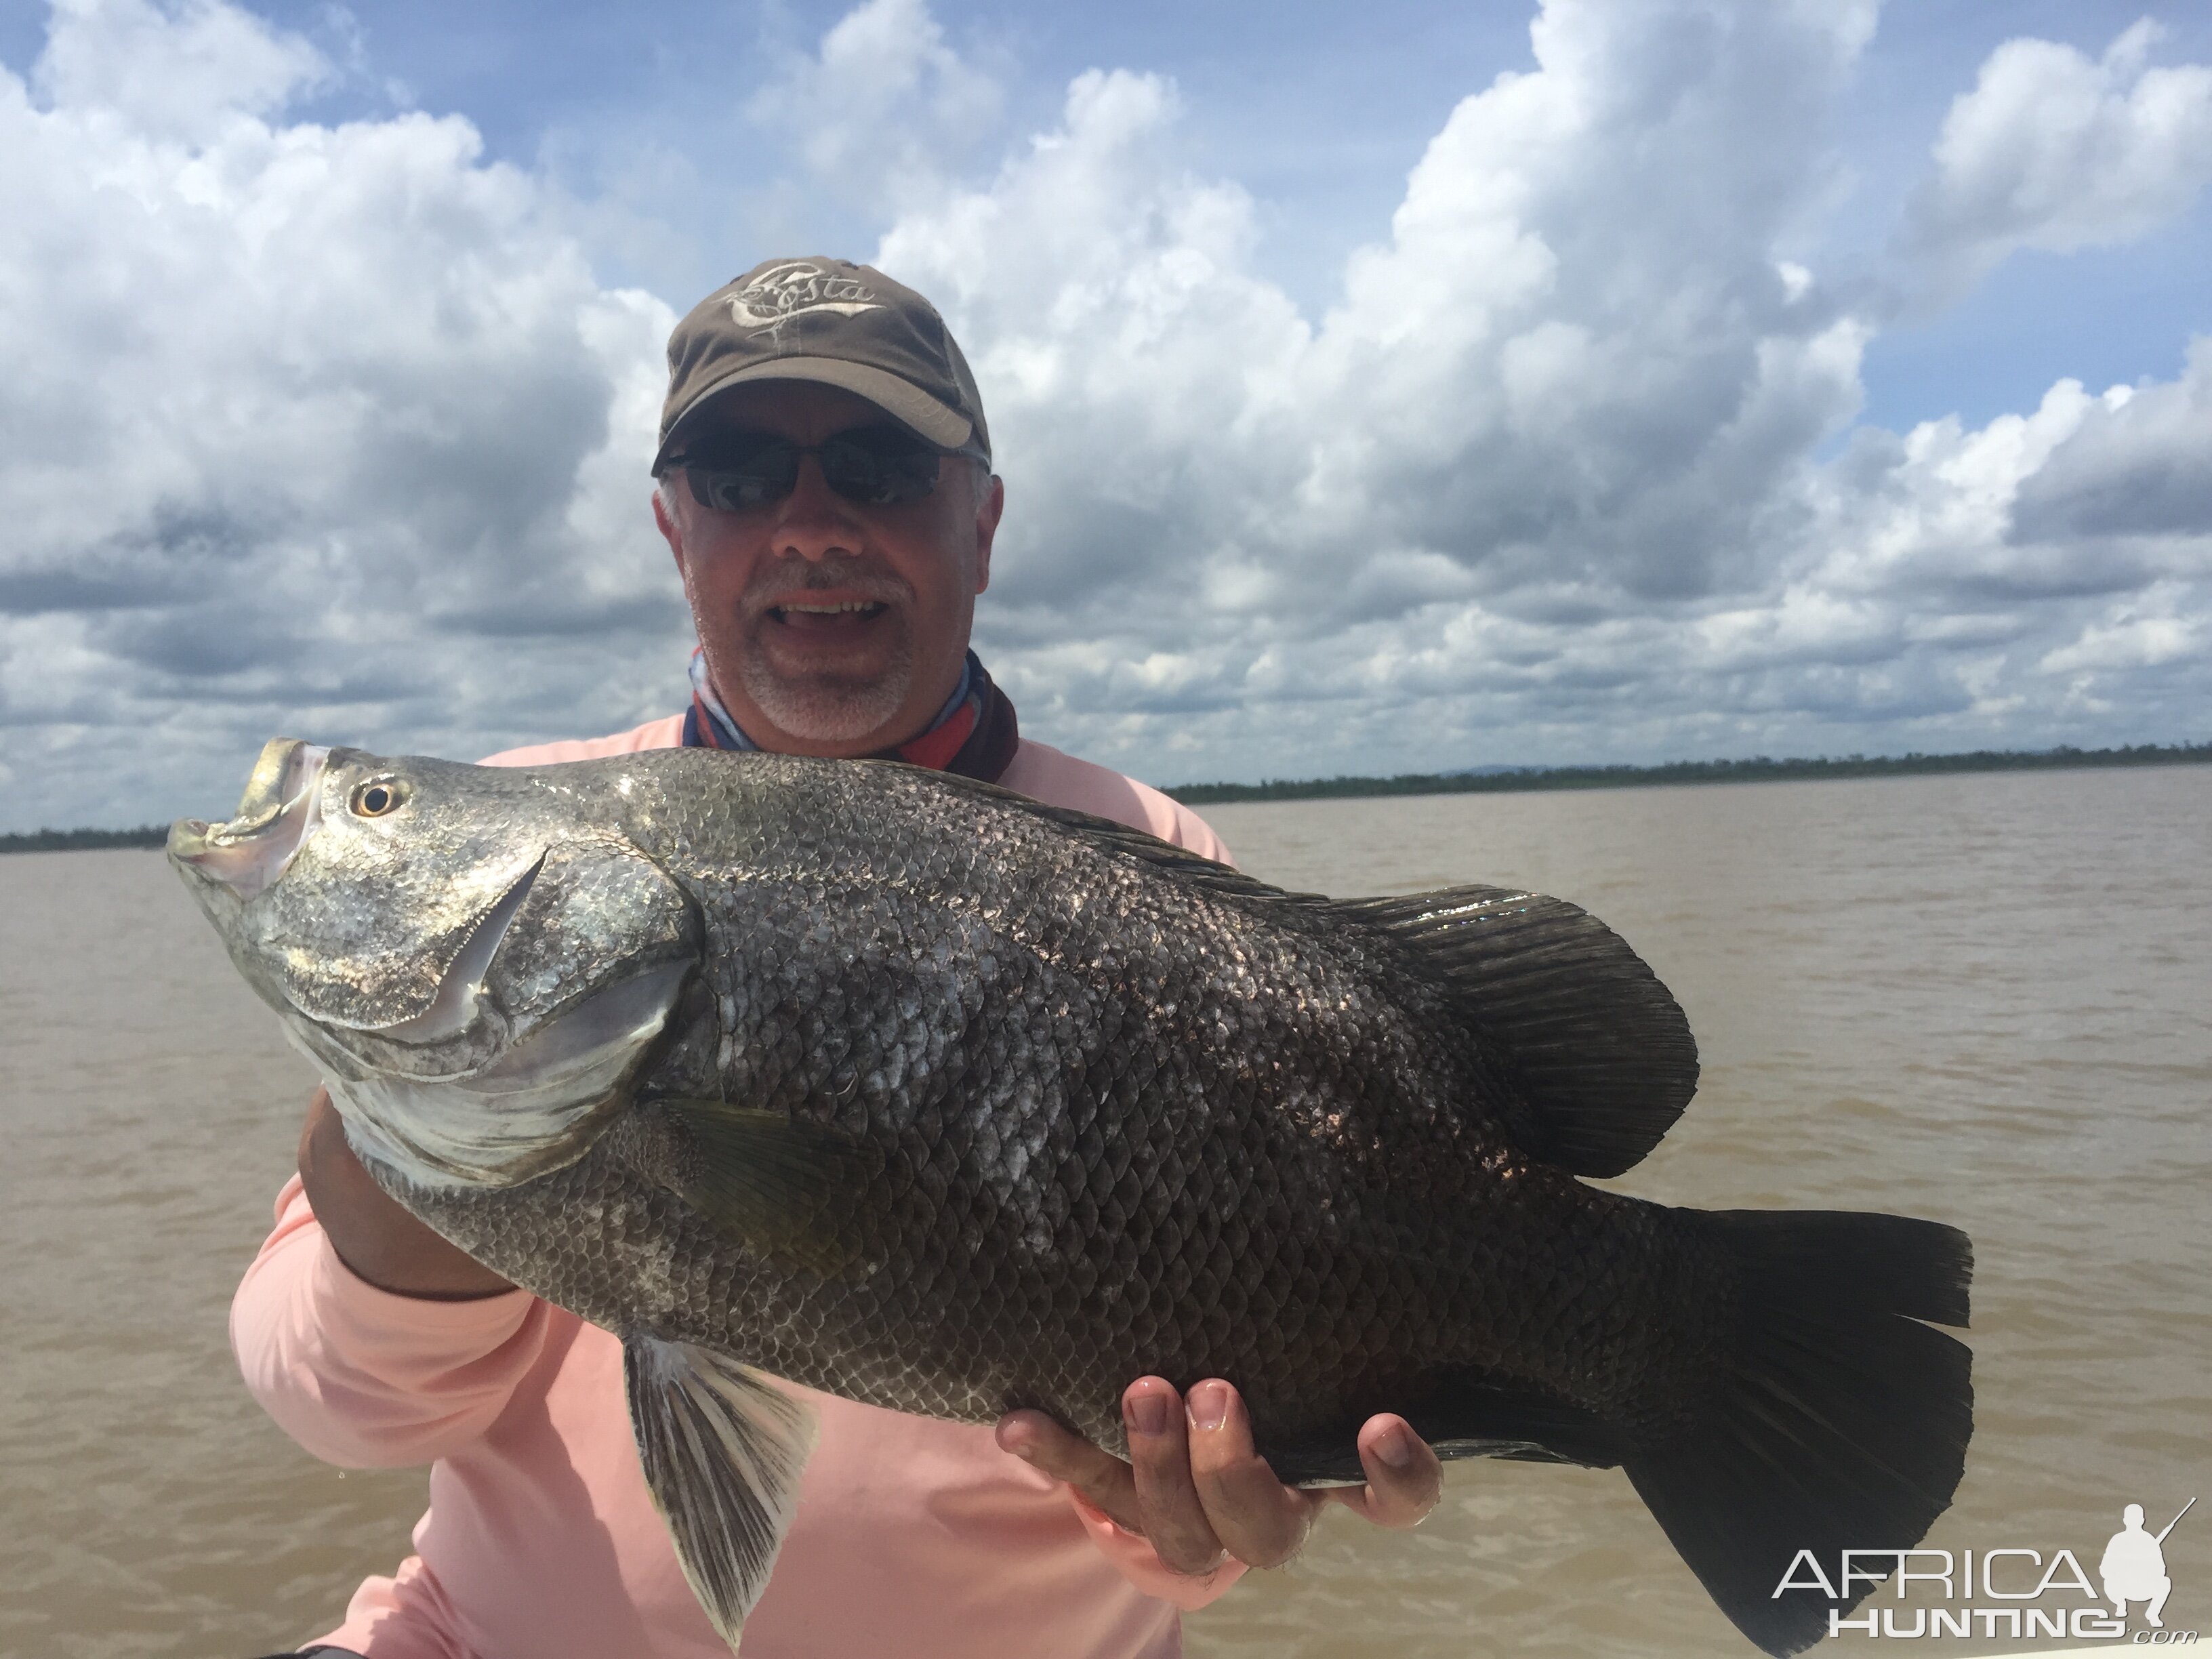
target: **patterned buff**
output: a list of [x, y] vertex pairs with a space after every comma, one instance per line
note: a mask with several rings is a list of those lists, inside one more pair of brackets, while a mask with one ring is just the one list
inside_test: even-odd
[[[866, 758], [897, 760], [995, 783], [1012, 761], [1019, 740], [1015, 708], [970, 649], [967, 653], [960, 682], [928, 729], [904, 744], [875, 752]], [[709, 681], [702, 650], [695, 647], [689, 667], [693, 697], [683, 725], [684, 746], [734, 751], [752, 750], [758, 748], [729, 715]]]

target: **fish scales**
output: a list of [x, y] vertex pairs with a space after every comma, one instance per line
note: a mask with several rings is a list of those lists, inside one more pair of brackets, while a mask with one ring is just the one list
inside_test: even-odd
[[[1620, 1410], [1678, 1391], [1671, 1342], [1645, 1352], [1622, 1330], [1558, 1328], [1559, 1262], [1633, 1258], [1603, 1237], [1610, 1214], [1580, 1187], [1546, 1217], [1558, 1237], [1533, 1237], [1522, 1222], [1469, 1238], [1407, 1215], [1539, 1176], [1481, 1115], [1446, 1104], [1498, 1095], [1474, 1040], [1437, 1041], [1453, 1023], [1431, 993], [1341, 931], [1288, 929], [1227, 899], [1188, 895], [1017, 810], [963, 817], [918, 842], [921, 864], [886, 861], [880, 842], [810, 835], [812, 824], [866, 822], [875, 793], [833, 771], [817, 796], [782, 794], [783, 836], [725, 906], [702, 897], [710, 939], [806, 939], [770, 953], [793, 970], [741, 984], [750, 952], [724, 950], [716, 963], [740, 1010], [738, 1064], [714, 1079], [647, 1073], [647, 1091], [720, 1090], [873, 1135], [901, 1136], [920, 1109], [967, 1097], [942, 1139], [908, 1149], [964, 1208], [913, 1209], [891, 1183], [869, 1194], [878, 1224], [861, 1249], [870, 1262], [926, 1255], [948, 1224], [975, 1263], [1021, 1263], [1023, 1299], [1002, 1316], [1008, 1328], [1036, 1332], [1035, 1394], [978, 1401], [961, 1414], [993, 1418], [1012, 1404], [1045, 1404], [1105, 1444], [1120, 1444], [1119, 1391], [1135, 1364], [1185, 1382], [1215, 1374], [1239, 1377], [1261, 1423], [1292, 1437], [1350, 1415], [1361, 1356], [1386, 1352], [1432, 1364], [1483, 1364]], [[915, 1316], [903, 1282], [890, 1300], [848, 1310], [835, 1358], [768, 1368], [821, 1387]], [[822, 1037], [842, 1030], [866, 1046], [857, 1098], [838, 1111], [840, 1077], [820, 1061]], [[949, 1370], [1006, 1342], [939, 1304]], [[1022, 1129], [1058, 1153], [1059, 1180], [1019, 1179], [1000, 1147]], [[1115, 1291], [1106, 1325], [1067, 1280], [1076, 1262]], [[931, 945], [951, 933], [980, 972], [932, 971]], [[1147, 1013], [1147, 1044], [1135, 1054], [1093, 1034], [1132, 1024]], [[679, 845], [671, 864], [702, 896], [716, 875]], [[1326, 1022], [1285, 1022], [1283, 997], [1333, 1012]], [[1213, 964], [1241, 956], [1257, 965], [1234, 991]], [[927, 1401], [872, 1395], [870, 1403], [943, 1413], [943, 1392]], [[1196, 1269], [1191, 1294], [1167, 1293], [1168, 1263]], [[1334, 1283], [1298, 1285], [1308, 1259], [1333, 1261]], [[794, 1279], [785, 1294], [821, 1301], [836, 1288]], [[969, 868], [995, 872], [987, 896], [959, 887]], [[1080, 1340], [1102, 1328], [1116, 1339], [1110, 1352]], [[1076, 976], [1093, 963], [1108, 970], [1106, 989]], [[928, 1009], [928, 1017], [885, 1021], [884, 1010]], [[1044, 1368], [1054, 1354], [1081, 1357], [1057, 1376]]]
[[[1679, 1212], [1584, 1184], [1634, 1163], [1687, 1102], [1696, 1062], [1679, 1010], [1632, 951], [1571, 905], [1499, 889], [1346, 903], [1280, 893], [1118, 827], [905, 766], [678, 752], [507, 773], [272, 744], [233, 825], [179, 824], [171, 846], [242, 969], [330, 1073], [350, 1139], [386, 1191], [482, 1262], [623, 1337], [642, 1455], [689, 1574], [726, 1634], [764, 1577], [803, 1444], [761, 1374], [891, 1409], [978, 1423], [1030, 1406], [1122, 1452], [1121, 1389], [1138, 1374], [1235, 1382], [1263, 1453], [1290, 1479], [1359, 1479], [1352, 1437], [1372, 1412], [1401, 1411], [1446, 1452], [1624, 1464], [1729, 1614], [1772, 1652], [1803, 1646], [1835, 1598], [1765, 1607], [1714, 1543], [1705, 1486], [1743, 1486], [1731, 1551], [1763, 1560], [1776, 1527], [1862, 1528], [1870, 1504], [1917, 1539], [1955, 1485], [1966, 1424], [1964, 1350], [1911, 1319], [1964, 1322], [1966, 1243], [1949, 1231], [1896, 1218]], [[1785, 1442], [1845, 1494], [1782, 1517], [1760, 1486]], [[1868, 1378], [1885, 1344], [1901, 1354], [1895, 1386]], [[1832, 1357], [1844, 1380], [1808, 1381], [1805, 1355]]]

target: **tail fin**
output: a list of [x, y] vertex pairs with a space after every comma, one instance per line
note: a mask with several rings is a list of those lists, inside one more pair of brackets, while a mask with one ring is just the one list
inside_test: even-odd
[[1972, 1251], [1965, 1234], [1934, 1223], [1875, 1213], [1748, 1212], [1680, 1212], [1716, 1235], [1736, 1263], [1740, 1344], [1699, 1425], [1661, 1449], [1632, 1453], [1626, 1471], [1671, 1540], [1723, 1611], [1752, 1641], [1776, 1656], [1797, 1653], [1828, 1633], [1830, 1611], [1849, 1612], [1873, 1587], [1831, 1596], [1817, 1588], [1776, 1592], [1786, 1577], [1805, 1583], [1814, 1575], [1791, 1568], [1803, 1549], [1831, 1575], [1842, 1549], [1896, 1549], [1916, 1544], [1953, 1498], [1972, 1430], [1971, 1354], [1963, 1344], [1916, 1321], [1966, 1325]]

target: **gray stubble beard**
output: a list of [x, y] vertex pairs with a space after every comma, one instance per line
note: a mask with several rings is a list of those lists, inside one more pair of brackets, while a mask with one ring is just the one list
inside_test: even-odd
[[739, 674], [749, 699], [779, 730], [810, 743], [850, 743], [886, 726], [902, 708], [914, 678], [913, 650], [910, 641], [903, 642], [883, 674], [866, 682], [848, 683], [826, 679], [792, 683], [775, 674], [760, 653], [746, 652], [741, 659]]
[[[791, 680], [775, 673], [764, 650], [747, 649], [739, 655], [738, 673], [748, 698], [781, 732], [810, 743], [847, 744], [861, 738], [890, 723], [905, 702], [914, 678], [914, 644], [910, 631], [912, 593], [902, 580], [868, 570], [857, 561], [823, 560], [808, 568], [799, 586], [810, 588], [854, 588], [894, 607], [904, 607], [909, 627], [882, 673], [863, 682], [826, 676]], [[755, 634], [774, 625], [757, 602], [791, 587], [786, 564], [764, 563], [747, 595], [746, 612], [757, 617]]]

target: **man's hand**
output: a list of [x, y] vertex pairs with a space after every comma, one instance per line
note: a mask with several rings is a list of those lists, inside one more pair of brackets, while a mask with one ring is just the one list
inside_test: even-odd
[[355, 1157], [344, 1136], [343, 1123], [325, 1090], [319, 1088], [310, 1105], [299, 1149], [298, 1165], [309, 1204], [343, 1263], [368, 1283], [396, 1294], [434, 1300], [467, 1300], [498, 1294], [514, 1287], [432, 1231], [382, 1190]]
[[1194, 1576], [1209, 1572], [1228, 1555], [1256, 1567], [1277, 1566], [1297, 1554], [1321, 1509], [1332, 1500], [1345, 1504], [1377, 1524], [1399, 1529], [1418, 1525], [1441, 1497], [1441, 1463], [1401, 1417], [1386, 1414], [1369, 1419], [1357, 1438], [1366, 1486], [1306, 1491], [1282, 1485], [1255, 1450], [1249, 1416], [1237, 1389], [1219, 1379], [1200, 1382], [1184, 1400], [1164, 1378], [1146, 1376], [1131, 1385], [1121, 1400], [1131, 1455], [1127, 1463], [1073, 1434], [1040, 1411], [1019, 1410], [1001, 1419], [996, 1431], [999, 1446], [1070, 1485], [1124, 1528], [1145, 1536], [1170, 1570]]

